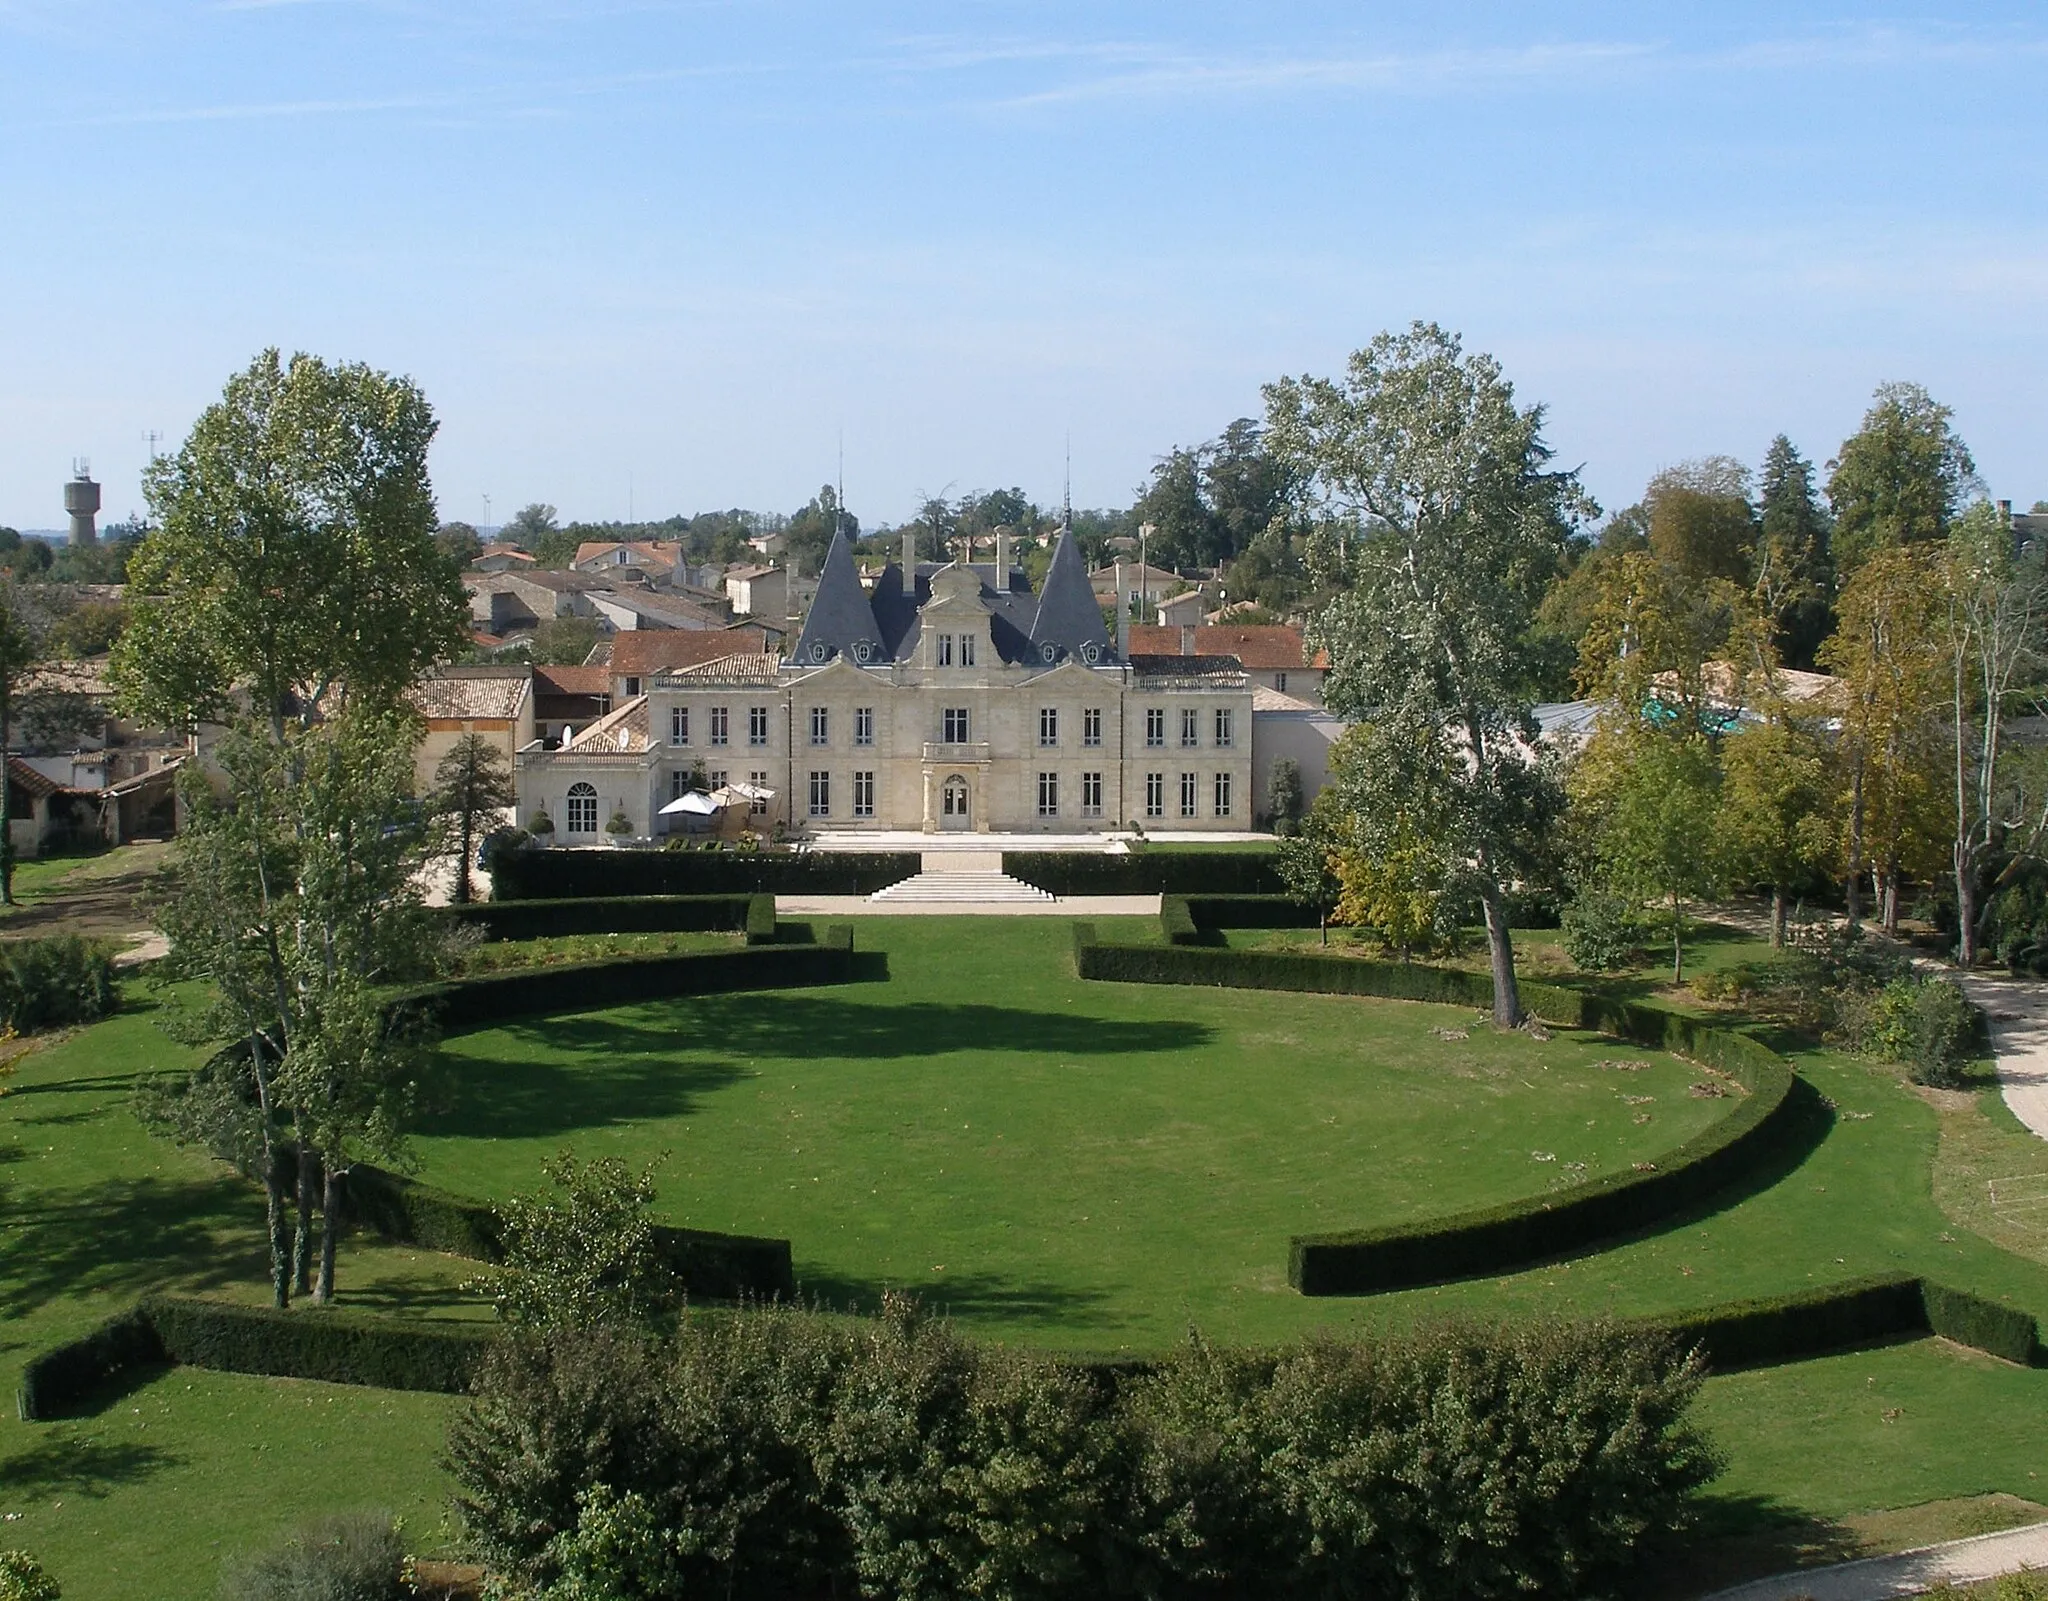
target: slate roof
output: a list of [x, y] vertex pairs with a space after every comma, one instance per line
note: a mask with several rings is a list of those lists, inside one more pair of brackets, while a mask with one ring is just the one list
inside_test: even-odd
[[[1313, 661], [1306, 660], [1302, 631], [1283, 625], [1223, 625], [1198, 625], [1194, 629], [1195, 655], [1233, 655], [1247, 670], [1280, 671], [1309, 668], [1326, 669], [1329, 665], [1327, 654], [1319, 651]], [[1129, 647], [1134, 657], [1139, 654], [1174, 654], [1180, 651], [1183, 629], [1174, 625], [1133, 625], [1129, 631]]]
[[715, 684], [775, 685], [780, 682], [780, 658], [773, 654], [757, 653], [737, 653], [659, 676], [665, 683], [671, 681], [692, 685]]
[[1032, 622], [1031, 641], [1041, 661], [1078, 660], [1088, 665], [1112, 658], [1114, 653], [1077, 544], [1069, 530], [1063, 529], [1058, 537]]
[[1244, 668], [1236, 657], [1168, 654], [1140, 654], [1134, 650], [1129, 659], [1129, 666], [1141, 681], [1147, 678], [1199, 682], [1219, 688], [1244, 688], [1246, 683]]
[[883, 658], [884, 644], [874, 609], [861, 584], [849, 540], [842, 529], [835, 533], [819, 576], [818, 585], [790, 660], [800, 665], [822, 665], [840, 656], [863, 665]]

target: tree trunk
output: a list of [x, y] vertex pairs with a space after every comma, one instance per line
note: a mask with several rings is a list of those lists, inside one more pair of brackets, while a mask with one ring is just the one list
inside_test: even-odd
[[1782, 950], [1785, 942], [1787, 914], [1786, 901], [1786, 887], [1782, 884], [1774, 884], [1772, 889], [1770, 943], [1772, 950]]
[[1498, 886], [1488, 880], [1483, 882], [1481, 896], [1487, 933], [1494, 998], [1493, 1016], [1496, 1027], [1518, 1028], [1526, 1019], [1519, 997], [1505, 897]]
[[1965, 969], [1975, 967], [1978, 955], [1977, 899], [1974, 864], [1959, 842], [1955, 855], [1955, 879], [1957, 895], [1958, 931], [1957, 960]]
[[321, 1207], [322, 1223], [318, 1278], [313, 1297], [317, 1304], [327, 1304], [333, 1299], [337, 1239], [346, 1203], [345, 1170], [330, 1166], [326, 1169]]
[[1864, 803], [1862, 766], [1860, 760], [1853, 771], [1847, 849], [1846, 900], [1846, 919], [1848, 928], [1853, 932], [1861, 923], [1861, 878], [1863, 870], [1863, 829]]
[[314, 1184], [314, 1157], [303, 1138], [296, 1143], [297, 1167], [296, 1201], [297, 1205], [297, 1223], [294, 1244], [294, 1276], [298, 1294], [303, 1297], [311, 1293], [312, 1283]]
[[1322, 946], [1327, 947], [1327, 937], [1328, 919], [1327, 914], [1319, 914], [1319, 925], [1320, 939]]
[[288, 1176], [284, 1170], [287, 1147], [272, 1145], [266, 1149], [265, 1160], [266, 1222], [271, 1261], [271, 1275], [274, 1305], [281, 1310], [289, 1307], [293, 1287], [292, 1270], [291, 1232], [287, 1195]]
[[1899, 912], [1899, 873], [1896, 867], [1886, 867], [1880, 898], [1881, 920], [1883, 931], [1888, 937], [1896, 937], [1898, 932]]
[[454, 899], [457, 904], [467, 904], [472, 900], [471, 867], [473, 812], [466, 807], [462, 810], [459, 834], [458, 871], [454, 889]]

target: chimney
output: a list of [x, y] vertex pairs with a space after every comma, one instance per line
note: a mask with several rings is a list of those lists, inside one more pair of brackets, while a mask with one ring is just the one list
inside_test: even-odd
[[1191, 657], [1195, 655], [1196, 627], [1191, 624], [1183, 624], [1180, 628], [1180, 637], [1181, 645], [1180, 654], [1185, 657]]
[[1116, 647], [1119, 661], [1127, 662], [1129, 657], [1129, 607], [1125, 585], [1123, 561], [1119, 558], [1115, 563]]
[[914, 528], [906, 528], [902, 535], [900, 560], [903, 570], [905, 591], [909, 593], [915, 593], [915, 576], [917, 564], [916, 549], [916, 533]]
[[2007, 527], [2012, 526], [2012, 502], [2008, 499], [1999, 499], [1996, 504], [1998, 514], [2002, 523]]
[[994, 587], [999, 594], [1009, 591], [1009, 576], [1011, 568], [1011, 554], [1010, 535], [1006, 526], [996, 530], [996, 577]]

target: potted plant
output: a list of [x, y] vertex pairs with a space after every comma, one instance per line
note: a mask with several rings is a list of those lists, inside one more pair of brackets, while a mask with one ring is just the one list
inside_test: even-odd
[[615, 846], [623, 845], [627, 837], [633, 833], [634, 826], [630, 817], [622, 810], [615, 810], [606, 825], [606, 831], [610, 838], [610, 842]]
[[555, 832], [555, 825], [546, 810], [542, 808], [536, 810], [529, 822], [527, 830], [537, 844], [543, 847], [551, 845]]

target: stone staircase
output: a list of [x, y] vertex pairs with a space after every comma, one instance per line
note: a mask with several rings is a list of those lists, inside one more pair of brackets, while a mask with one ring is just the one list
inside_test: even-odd
[[1002, 873], [1000, 853], [954, 849], [922, 852], [920, 873], [869, 895], [869, 902], [898, 905], [966, 905], [1045, 904], [1057, 899], [1048, 892]]

